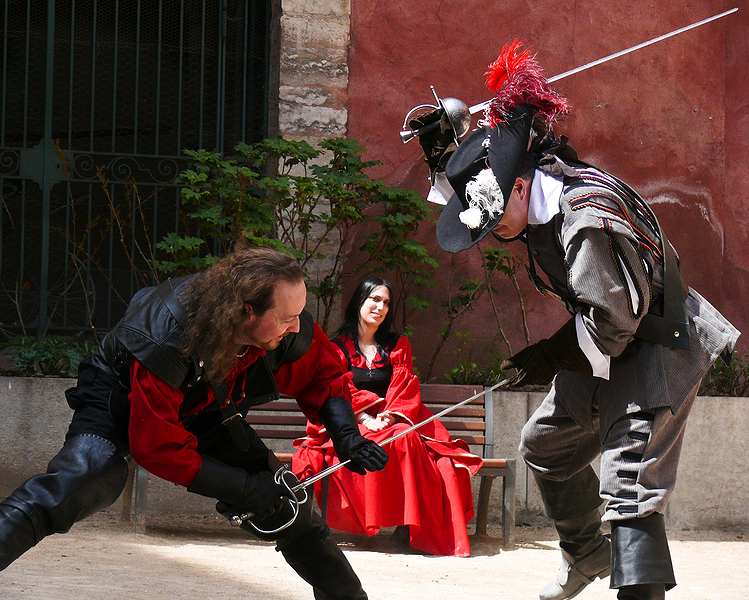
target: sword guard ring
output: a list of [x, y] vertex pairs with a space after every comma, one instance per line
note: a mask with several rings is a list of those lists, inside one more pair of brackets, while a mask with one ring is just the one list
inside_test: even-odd
[[292, 515], [288, 521], [275, 529], [265, 530], [260, 528], [252, 521], [253, 513], [245, 513], [233, 515], [229, 517], [230, 526], [238, 527], [247, 522], [255, 531], [261, 534], [274, 534], [284, 530], [293, 524], [299, 513], [299, 506], [308, 501], [309, 497], [305, 487], [299, 490], [304, 492], [304, 497], [299, 501], [294, 490], [285, 477], [286, 473], [291, 473], [285, 464], [274, 473], [274, 482], [286, 488], [289, 492], [291, 497], [286, 497], [292, 510]]

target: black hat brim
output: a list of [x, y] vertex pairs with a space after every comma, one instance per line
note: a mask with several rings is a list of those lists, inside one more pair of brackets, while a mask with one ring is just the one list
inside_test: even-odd
[[491, 219], [481, 228], [470, 229], [460, 220], [459, 215], [466, 209], [456, 194], [453, 195], [442, 210], [436, 228], [436, 235], [440, 247], [447, 252], [456, 253], [467, 249], [479, 242], [495, 227], [503, 215]]
[[[518, 105], [510, 111], [505, 122], [492, 129], [482, 128], [474, 132], [461, 143], [453, 154], [446, 167], [446, 175], [456, 193], [450, 199], [440, 215], [437, 226], [437, 239], [441, 248], [453, 253], [468, 249], [483, 239], [489, 232], [493, 230], [504, 215], [502, 213], [483, 222], [480, 228], [471, 229], [461, 221], [459, 215], [469, 207], [465, 197], [465, 185], [473, 177], [488, 163], [497, 180], [506, 203], [510, 197], [515, 181], [527, 160], [527, 147], [533, 118], [534, 110], [530, 105]], [[488, 137], [490, 141], [488, 150], [482, 149], [481, 142]]]

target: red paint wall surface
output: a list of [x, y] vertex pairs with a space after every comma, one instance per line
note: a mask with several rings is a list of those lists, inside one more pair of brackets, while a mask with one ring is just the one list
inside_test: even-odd
[[[517, 37], [533, 48], [548, 78], [737, 6], [739, 12], [556, 82], [553, 87], [571, 103], [571, 113], [555, 125], [555, 132], [568, 136], [582, 158], [617, 175], [638, 190], [655, 210], [667, 235], [679, 252], [688, 281], [744, 332], [739, 347], [746, 350], [749, 338], [749, 251], [749, 179], [746, 166], [749, 151], [749, 0], [727, 4], [716, 0], [698, 3], [676, 4], [613, 0], [583, 3], [564, 1], [467, 2], [452, 0], [420, 0], [413, 2], [378, 2], [351, 0], [352, 36], [350, 62], [348, 135], [367, 148], [367, 157], [384, 163], [369, 174], [396, 186], [414, 189], [424, 195], [428, 189], [427, 172], [417, 140], [403, 145], [398, 135], [407, 111], [418, 104], [435, 102], [429, 86], [433, 85], [440, 97], [457, 97], [470, 106], [489, 99], [482, 75], [505, 43]], [[430, 313], [413, 319], [415, 357], [422, 372], [437, 343], [434, 323], [445, 317], [438, 303], [445, 298], [451, 269], [456, 267], [462, 276], [480, 277], [481, 266], [475, 249], [452, 256], [437, 247], [433, 223], [424, 223], [418, 236], [439, 263], [438, 286], [428, 293], [433, 302]], [[568, 316], [557, 302], [534, 292], [523, 270], [519, 275], [529, 320], [531, 342], [551, 334]], [[457, 326], [458, 331], [472, 334], [472, 359], [491, 360], [487, 347], [497, 326], [488, 299]], [[508, 279], [499, 277], [494, 283], [501, 294], [497, 308], [506, 336], [515, 352], [525, 345], [518, 299]], [[455, 361], [456, 339], [442, 352], [432, 376], [441, 376]], [[508, 247], [521, 259], [526, 247], [516, 242]], [[498, 349], [507, 356], [507, 345]]]

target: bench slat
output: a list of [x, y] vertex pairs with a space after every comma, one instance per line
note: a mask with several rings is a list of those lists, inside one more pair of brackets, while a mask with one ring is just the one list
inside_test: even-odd
[[295, 401], [283, 399], [281, 400], [272, 401], [261, 405], [254, 406], [249, 410], [254, 411], [295, 411], [301, 413], [299, 406]]
[[[466, 405], [455, 409], [442, 418], [469, 417], [483, 419], [485, 416], [485, 409], [482, 407]], [[437, 414], [449, 407], [446, 405], [424, 404], [433, 414]]]
[[[422, 401], [426, 404], [431, 403], [436, 403], [455, 404], [460, 402], [483, 391], [483, 387], [466, 385], [460, 386], [450, 386], [449, 388], [440, 385], [434, 386], [427, 384], [421, 384], [420, 388], [421, 390]], [[473, 401], [477, 403], [484, 404], [483, 395]]]
[[486, 440], [487, 439], [483, 436], [459, 435], [454, 435], [453, 438], [458, 439], [465, 441], [469, 445], [484, 445]]
[[245, 420], [251, 425], [258, 424], [286, 425], [306, 427], [307, 419], [302, 415], [285, 415], [263, 414], [251, 414], [250, 412]]
[[261, 439], [275, 439], [292, 440], [306, 436], [306, 429], [268, 429], [257, 427], [252, 427]]
[[447, 421], [442, 424], [450, 431], [478, 431], [485, 432], [486, 427], [484, 422], [474, 421]]

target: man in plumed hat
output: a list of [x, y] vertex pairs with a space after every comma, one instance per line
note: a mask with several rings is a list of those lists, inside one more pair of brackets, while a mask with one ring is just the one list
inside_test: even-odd
[[[615, 177], [579, 160], [574, 150], [550, 130], [555, 117], [568, 111], [567, 102], [551, 89], [531, 53], [516, 41], [506, 46], [487, 74], [487, 85], [495, 94], [481, 126], [455, 147], [449, 136], [442, 147], [452, 144], [449, 160], [440, 150], [440, 132], [420, 139], [433, 172], [442, 170], [454, 192], [441, 213], [436, 232], [441, 248], [454, 253], [471, 247], [490, 234], [499, 240], [521, 239], [528, 247], [529, 274], [539, 290], [562, 301], [572, 317], [553, 335], [530, 346], [505, 361], [502, 369], [515, 370], [512, 386], [552, 384], [550, 392], [522, 430], [520, 450], [536, 481], [547, 513], [556, 526], [562, 552], [562, 568], [540, 593], [541, 600], [561, 600], [573, 597], [596, 578], [608, 577], [620, 600], [660, 600], [675, 583], [663, 515], [674, 485], [685, 424], [703, 376], [717, 357], [731, 352], [740, 333], [696, 291], [684, 285], [675, 251], [665, 237], [653, 212], [634, 190]], [[600, 454], [600, 480], [590, 465]], [[610, 524], [610, 539], [602, 533], [602, 520]]]

